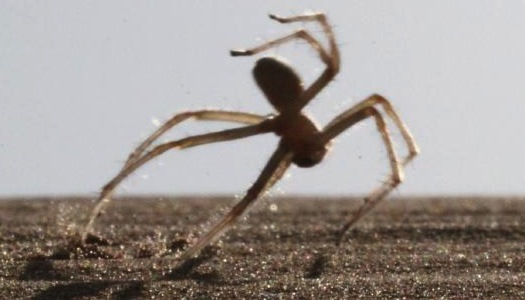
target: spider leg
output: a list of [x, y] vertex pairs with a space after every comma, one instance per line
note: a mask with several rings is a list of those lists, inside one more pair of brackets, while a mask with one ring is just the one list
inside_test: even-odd
[[280, 38], [274, 40], [268, 41], [263, 44], [249, 49], [237, 50], [230, 50], [230, 54], [233, 56], [249, 56], [254, 55], [272, 48], [295, 39], [302, 39], [306, 41], [311, 47], [317, 51], [322, 61], [328, 64], [331, 60], [329, 55], [320, 43], [309, 33], [303, 29], [300, 29], [290, 34]]
[[290, 165], [293, 157], [293, 152], [289, 151], [286, 147], [280, 145], [274, 153], [254, 184], [249, 188], [244, 198], [233, 207], [226, 216], [225, 216], [192, 246], [181, 255], [182, 262], [193, 257], [201, 251], [204, 247], [217, 238], [244, 213], [251, 204], [252, 204], [277, 182], [284, 174], [287, 169]]
[[181, 113], [174, 116], [167, 121], [162, 125], [146, 139], [129, 155], [127, 160], [124, 165], [123, 169], [131, 164], [158, 138], [163, 134], [178, 124], [188, 119], [204, 120], [211, 121], [222, 121], [233, 122], [250, 125], [259, 123], [265, 119], [265, 117], [254, 114], [233, 111], [215, 110], [200, 110], [198, 111], [193, 111]]
[[[373, 95], [340, 115], [327, 125], [321, 134], [320, 143], [326, 143], [356, 123], [370, 116], [375, 118], [376, 124], [387, 150], [392, 171], [391, 175], [387, 179], [381, 186], [373, 190], [365, 199], [365, 203], [355, 211], [349, 221], [344, 224], [337, 237], [338, 244], [347, 230], [381, 201], [385, 196], [399, 185], [403, 179], [403, 175], [402, 168], [418, 153], [418, 148], [406, 126], [401, 120], [388, 101], [384, 98], [377, 95]], [[401, 162], [398, 158], [394, 148], [393, 143], [383, 118], [379, 112], [372, 106], [378, 102], [383, 105], [387, 113], [393, 120], [401, 132], [409, 148], [409, 154]]]
[[[380, 134], [383, 142], [386, 148], [390, 164], [391, 172], [390, 180], [396, 185], [403, 181], [403, 174], [402, 165], [395, 150], [392, 139], [391, 137], [384, 119], [377, 109], [370, 107], [364, 107], [350, 115], [347, 115], [345, 119], [340, 119], [336, 126], [331, 127], [330, 129], [338, 132], [338, 134], [349, 128], [355, 124], [369, 117], [373, 117], [376, 123], [376, 127]], [[334, 134], [330, 131], [323, 131], [322, 136], [323, 134], [330, 135]]]
[[319, 22], [328, 41], [329, 47], [329, 60], [322, 60], [327, 66], [326, 68], [319, 78], [314, 81], [305, 91], [302, 96], [303, 107], [307, 105], [336, 75], [339, 71], [340, 67], [340, 56], [338, 48], [332, 28], [328, 22], [324, 13], [315, 13], [314, 14], [310, 14], [287, 17], [279, 17], [274, 15], [270, 15], [270, 18], [282, 23], [300, 22], [307, 21], [315, 21]]
[[110, 181], [103, 187], [90, 216], [90, 218], [82, 234], [82, 242], [85, 243], [88, 235], [90, 233], [96, 219], [100, 214], [104, 205], [110, 201], [110, 197], [116, 187], [127, 177], [137, 169], [147, 162], [169, 150], [174, 149], [183, 149], [213, 143], [238, 139], [269, 132], [272, 130], [267, 121], [258, 124], [237, 128], [193, 136], [173, 141], [159, 145], [143, 155], [126, 164], [124, 168]]
[[347, 119], [352, 115], [366, 107], [371, 107], [377, 104], [381, 104], [386, 113], [392, 120], [400, 132], [407, 145], [409, 152], [408, 156], [402, 160], [402, 165], [406, 165], [411, 160], [419, 153], [419, 148], [405, 123], [401, 119], [389, 101], [381, 95], [374, 94], [354, 106], [333, 119], [329, 124], [327, 124], [324, 130], [322, 141], [325, 143], [332, 139], [346, 129], [347, 127], [342, 128], [343, 123], [342, 120]]
[[319, 22], [328, 40], [329, 46], [329, 56], [330, 60], [328, 61], [322, 60], [327, 64], [331, 65], [335, 69], [339, 69], [340, 63], [340, 59], [339, 52], [331, 26], [328, 22], [325, 13], [314, 13], [312, 14], [308, 14], [300, 15], [289, 17], [281, 17], [276, 15], [270, 14], [269, 17], [281, 23], [306, 22], [315, 21]]
[[364, 199], [364, 203], [353, 213], [351, 218], [346, 222], [338, 233], [336, 237], [336, 244], [340, 244], [345, 234], [351, 227], [371, 210], [379, 203], [394, 189], [401, 183], [392, 177], [394, 176], [390, 176], [382, 185], [375, 189], [367, 195]]
[[317, 40], [304, 30], [299, 30], [285, 37], [268, 42], [254, 48], [246, 50], [235, 50], [231, 51], [231, 55], [235, 56], [246, 55], [252, 55], [276, 46], [294, 39], [301, 38], [307, 41], [318, 53], [322, 61], [326, 64], [326, 68], [320, 76], [305, 90], [301, 96], [302, 107], [306, 106], [336, 75], [339, 71], [340, 67], [340, 55], [331, 26], [328, 22], [326, 16], [322, 13], [301, 15], [290, 17], [281, 17], [270, 14], [270, 18], [281, 23], [286, 23], [310, 21], [318, 21], [328, 39], [329, 47], [328, 53], [324, 48]]

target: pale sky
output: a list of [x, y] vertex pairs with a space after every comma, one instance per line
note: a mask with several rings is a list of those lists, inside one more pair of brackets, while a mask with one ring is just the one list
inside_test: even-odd
[[[336, 80], [313, 101], [307, 110], [322, 126], [339, 113], [373, 93], [380, 93], [390, 100], [411, 129], [423, 153], [406, 169], [405, 182], [394, 194], [403, 196], [452, 194], [525, 195], [524, 161], [525, 143], [523, 136], [525, 106], [525, 0], [491, 1], [472, 0], [410, 1], [215, 1], [123, 1], [0, 1], [0, 196], [81, 194], [92, 195], [118, 171], [131, 150], [155, 129], [155, 123], [164, 121], [177, 112], [207, 108], [218, 108], [269, 114], [271, 107], [252, 81], [251, 69], [257, 58], [231, 58], [228, 49], [249, 47], [291, 32], [305, 24], [281, 25], [266, 17], [269, 12], [286, 16], [312, 11], [324, 11], [334, 28], [342, 56], [342, 69]], [[141, 169], [118, 189], [118, 194], [224, 194], [241, 195], [255, 179], [279, 141], [273, 134], [236, 141], [168, 153]], [[322, 164], [312, 169], [290, 168], [288, 175], [276, 188], [275, 195], [363, 195], [386, 177], [389, 171], [388, 159], [373, 122], [365, 121], [338, 138], [330, 154]], [[308, 84], [321, 72], [322, 66], [314, 52], [300, 41], [264, 53], [286, 57]], [[190, 122], [177, 128], [161, 141], [233, 126]], [[317, 26], [306, 26], [318, 37], [321, 33]], [[403, 143], [396, 134], [397, 147], [404, 153]]]

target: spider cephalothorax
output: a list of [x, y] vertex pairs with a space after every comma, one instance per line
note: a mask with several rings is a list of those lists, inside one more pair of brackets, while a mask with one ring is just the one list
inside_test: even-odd
[[[214, 226], [182, 255], [182, 259], [190, 258], [222, 233], [242, 215], [249, 206], [277, 182], [292, 163], [302, 167], [310, 167], [319, 163], [327, 153], [332, 139], [358, 122], [371, 117], [375, 122], [387, 151], [392, 172], [382, 185], [365, 197], [365, 201], [344, 225], [336, 239], [340, 241], [344, 233], [401, 182], [403, 178], [402, 168], [418, 154], [418, 148], [408, 129], [393, 108], [389, 101], [379, 95], [373, 95], [353, 106], [336, 117], [323, 128], [318, 126], [301, 111], [338, 73], [340, 65], [339, 53], [332, 30], [324, 14], [316, 13], [285, 18], [270, 15], [270, 18], [282, 23], [317, 21], [329, 41], [327, 49], [305, 30], [299, 30], [281, 38], [270, 41], [252, 49], [231, 51], [231, 56], [251, 56], [294, 39], [303, 39], [316, 51], [326, 67], [317, 79], [307, 87], [303, 86], [300, 78], [292, 68], [281, 60], [270, 57], [265, 57], [258, 60], [253, 71], [256, 82], [277, 113], [268, 116], [234, 111], [216, 110], [204, 110], [184, 112], [175, 115], [161, 126], [132, 152], [120, 172], [103, 187], [88, 223], [82, 235], [82, 241], [86, 243], [95, 221], [104, 206], [109, 200], [115, 188], [128, 176], [147, 162], [169, 150], [176, 149], [183, 149], [211, 143], [234, 140], [265, 133], [274, 133], [280, 137], [279, 145], [257, 179], [242, 198], [219, 223]], [[150, 147], [161, 135], [178, 124], [189, 119], [232, 122], [245, 125], [232, 129], [192, 136]], [[408, 155], [400, 160], [395, 150], [383, 116], [375, 106], [380, 106], [400, 132], [408, 148]]]

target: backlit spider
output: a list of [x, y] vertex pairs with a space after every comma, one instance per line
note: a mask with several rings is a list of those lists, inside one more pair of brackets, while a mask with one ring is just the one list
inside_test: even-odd
[[[355, 124], [369, 117], [373, 117], [386, 148], [392, 173], [383, 184], [369, 194], [362, 205], [343, 226], [338, 236], [338, 242], [350, 227], [378, 203], [403, 180], [402, 168], [418, 154], [418, 148], [409, 131], [388, 100], [379, 95], [372, 95], [336, 117], [321, 130], [302, 110], [338, 73], [340, 66], [340, 58], [334, 35], [325, 15], [321, 13], [317, 13], [284, 18], [270, 14], [270, 18], [281, 23], [318, 21], [328, 41], [328, 49], [305, 30], [299, 30], [289, 35], [268, 42], [248, 50], [231, 50], [231, 56], [250, 56], [295, 39], [303, 39], [316, 51], [326, 67], [320, 76], [309, 86], [305, 88], [299, 77], [290, 66], [275, 57], [263, 57], [256, 62], [253, 73], [256, 82], [277, 113], [267, 116], [234, 111], [214, 110], [205, 110], [185, 112], [175, 115], [161, 126], [132, 152], [120, 172], [104, 186], [82, 235], [82, 242], [86, 242], [96, 219], [100, 214], [105, 203], [109, 202], [114, 189], [129, 175], [147, 162], [171, 149], [183, 149], [211, 143], [234, 140], [265, 133], [273, 133], [280, 137], [279, 145], [255, 182], [248, 190], [245, 196], [214, 226], [182, 255], [182, 259], [192, 258], [204, 247], [214, 240], [239, 218], [251, 204], [261, 196], [279, 180], [292, 163], [300, 167], [311, 167], [319, 163], [328, 151], [332, 139]], [[246, 126], [210, 133], [192, 136], [150, 147], [158, 137], [178, 124], [189, 119], [212, 121], [224, 121], [245, 124]], [[399, 130], [408, 147], [408, 155], [400, 161], [397, 155], [382, 115], [374, 106], [380, 105]]]

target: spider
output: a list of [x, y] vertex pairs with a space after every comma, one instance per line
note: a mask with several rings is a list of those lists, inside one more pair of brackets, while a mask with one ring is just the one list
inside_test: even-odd
[[[257, 61], [253, 70], [254, 80], [277, 112], [268, 116], [235, 111], [217, 110], [206, 110], [190, 111], [177, 114], [163, 124], [131, 153], [120, 172], [103, 187], [89, 220], [82, 234], [82, 242], [86, 243], [96, 219], [101, 213], [103, 206], [108, 203], [115, 188], [128, 176], [150, 160], [172, 149], [183, 149], [212, 143], [235, 140], [265, 133], [273, 133], [281, 138], [277, 148], [258, 177], [241, 200], [214, 226], [180, 257], [184, 260], [192, 258], [227, 229], [259, 198], [264, 194], [280, 179], [291, 164], [306, 168], [320, 163], [328, 151], [332, 140], [341, 133], [355, 124], [370, 117], [374, 118], [376, 125], [386, 149], [390, 164], [391, 174], [383, 183], [366, 197], [364, 202], [353, 214], [337, 234], [337, 245], [349, 228], [376, 205], [403, 180], [403, 167], [417, 155], [418, 148], [411, 134], [388, 100], [376, 94], [369, 97], [337, 116], [323, 128], [318, 127], [302, 110], [319, 92], [333, 80], [340, 68], [340, 57], [332, 29], [323, 12], [289, 17], [281, 17], [269, 14], [270, 18], [281, 23], [304, 22], [318, 22], [329, 43], [327, 49], [308, 32], [303, 29], [247, 50], [230, 50], [231, 56], [251, 56], [293, 40], [302, 39], [315, 50], [326, 67], [320, 76], [309, 87], [304, 87], [300, 78], [288, 64], [274, 57], [263, 57]], [[241, 127], [192, 136], [150, 147], [157, 138], [178, 124], [189, 119], [208, 121], [221, 121], [245, 124]], [[380, 105], [399, 130], [408, 148], [408, 155], [400, 160], [395, 150], [383, 116], [374, 106]]]

